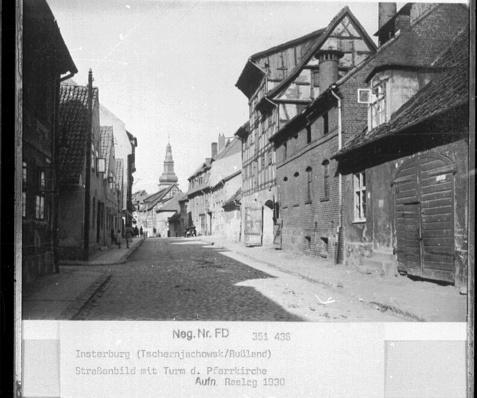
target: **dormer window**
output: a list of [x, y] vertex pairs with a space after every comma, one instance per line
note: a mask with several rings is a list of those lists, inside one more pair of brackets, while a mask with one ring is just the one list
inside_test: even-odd
[[373, 129], [389, 120], [389, 105], [388, 86], [389, 84], [388, 79], [377, 79], [373, 81], [371, 89], [372, 91], [373, 97], [372, 101], [369, 106], [369, 130]]

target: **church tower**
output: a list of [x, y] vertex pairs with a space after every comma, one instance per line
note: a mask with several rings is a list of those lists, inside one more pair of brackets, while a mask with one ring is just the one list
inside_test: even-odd
[[159, 179], [159, 188], [161, 189], [166, 188], [178, 182], [178, 179], [174, 171], [174, 163], [172, 155], [172, 150], [169, 142], [166, 147], [166, 153], [164, 163], [164, 169], [162, 174]]

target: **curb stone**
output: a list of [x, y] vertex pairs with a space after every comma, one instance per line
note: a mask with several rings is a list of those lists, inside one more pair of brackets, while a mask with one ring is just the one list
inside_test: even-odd
[[111, 273], [106, 272], [103, 273], [82, 293], [60, 314], [60, 319], [72, 320], [79, 314], [82, 309], [91, 299], [96, 293], [100, 289], [111, 279], [112, 275]]
[[[142, 245], [145, 239], [140, 239], [134, 245], [130, 247], [130, 250], [121, 257], [118, 263], [120, 264], [125, 263], [130, 256]], [[106, 264], [104, 265], [108, 265], [110, 264]]]
[[[374, 308], [378, 307], [378, 310], [383, 311], [389, 311], [403, 318], [414, 321], [418, 321], [423, 322], [427, 320], [415, 314], [392, 305], [387, 304], [374, 301], [365, 301], [354, 295], [348, 294], [350, 296], [359, 299], [362, 303], [366, 305]], [[335, 284], [308, 277], [299, 273], [291, 271], [285, 268], [260, 259], [257, 259], [250, 255], [239, 251], [234, 251], [238, 254], [242, 255], [247, 258], [264, 264], [276, 269], [282, 272], [295, 276], [313, 283], [318, 283], [327, 287], [336, 288]], [[234, 250], [224, 247], [228, 250]]]

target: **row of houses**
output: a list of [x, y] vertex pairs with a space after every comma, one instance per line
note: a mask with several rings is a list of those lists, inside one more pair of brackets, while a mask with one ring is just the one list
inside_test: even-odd
[[24, 0], [23, 5], [23, 110], [22, 210], [22, 244], [23, 280], [27, 285], [39, 275], [58, 271], [59, 261], [86, 260], [99, 249], [112, 244], [112, 235], [119, 230], [124, 235], [125, 228], [131, 225], [132, 215], [131, 187], [134, 173], [136, 138], [126, 130], [123, 122], [100, 103], [98, 87], [94, 87], [92, 72], [88, 73], [88, 83], [85, 87], [70, 80], [78, 71], [61, 34], [53, 14], [45, 0]]
[[379, 22], [376, 45], [349, 8], [345, 6], [326, 27], [252, 55], [248, 59], [235, 85], [248, 99], [249, 118], [228, 141], [219, 135], [219, 142], [212, 144], [212, 153], [189, 179], [189, 188], [183, 200], [182, 215], [187, 227], [194, 226], [200, 235], [219, 234], [248, 245], [273, 245], [284, 250], [297, 251], [351, 265], [376, 264], [380, 266], [396, 266], [401, 273], [461, 285], [466, 283], [467, 268], [468, 212], [469, 8], [464, 4], [408, 3], [398, 10], [395, 3], [380, 3], [377, 7]]
[[[178, 185], [178, 179], [174, 170], [174, 162], [172, 154], [172, 146], [168, 142], [166, 149], [163, 172], [159, 178], [158, 191], [149, 195], [145, 190], [135, 192], [132, 197], [132, 201], [134, 208], [133, 216], [135, 224], [140, 231], [148, 237], [169, 237], [182, 236], [184, 229], [184, 223], [181, 223], [181, 218], [176, 216], [181, 210], [181, 201], [183, 198], [183, 194]], [[174, 217], [173, 221], [169, 222], [170, 217]]]

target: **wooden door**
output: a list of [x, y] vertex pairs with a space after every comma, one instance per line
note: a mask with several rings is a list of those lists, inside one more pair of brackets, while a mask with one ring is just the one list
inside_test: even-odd
[[244, 215], [244, 242], [246, 246], [258, 246], [262, 245], [263, 227], [263, 207], [245, 207], [244, 210], [245, 214]]
[[454, 236], [453, 203], [454, 191], [453, 174], [454, 170], [451, 163], [448, 159], [435, 155], [429, 155], [416, 158], [403, 164], [399, 170], [394, 181], [395, 207], [395, 229], [397, 245], [397, 255], [400, 268], [405, 270], [408, 274], [443, 281], [454, 282], [455, 275], [454, 254]]

